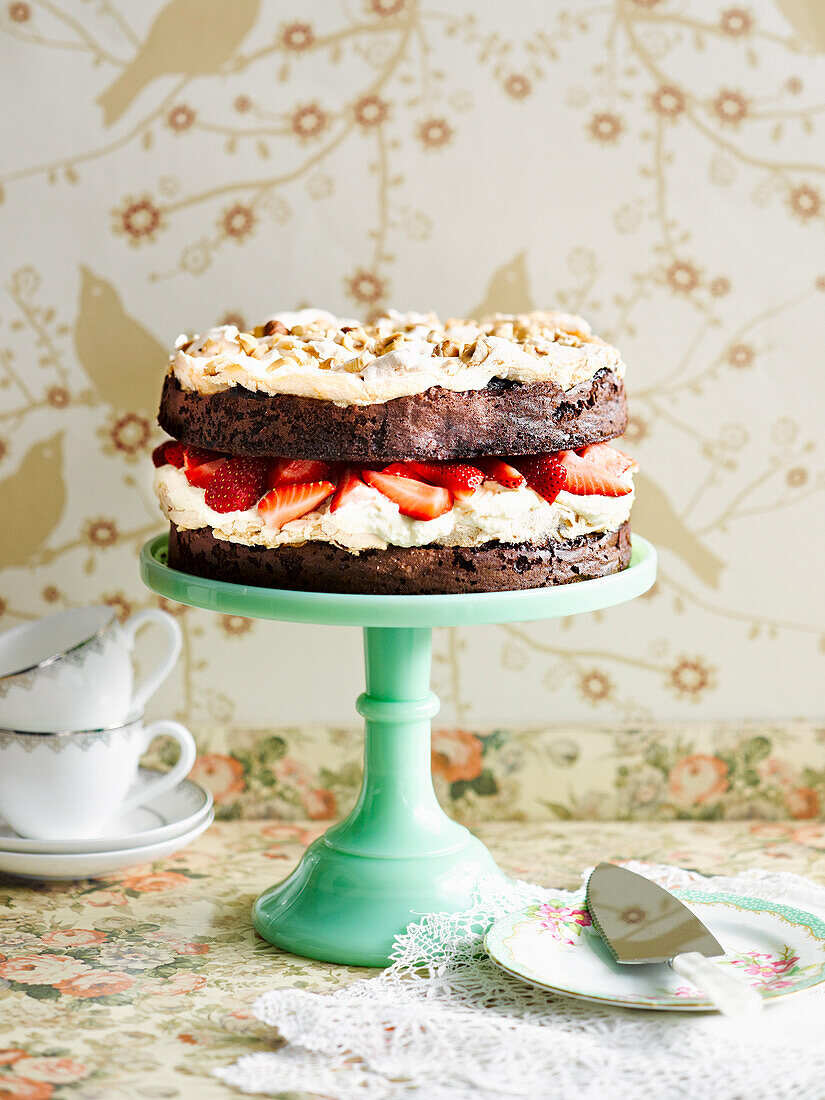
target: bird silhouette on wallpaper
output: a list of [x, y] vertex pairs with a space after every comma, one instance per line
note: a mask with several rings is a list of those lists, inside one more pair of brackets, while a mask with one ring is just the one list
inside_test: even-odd
[[522, 251], [495, 271], [489, 282], [484, 300], [470, 312], [470, 316], [478, 318], [490, 313], [500, 312], [505, 313], [516, 313], [529, 311], [536, 308], [532, 301], [526, 264], [526, 252]]
[[677, 515], [663, 489], [645, 473], [637, 472], [634, 477], [636, 493], [631, 516], [633, 527], [658, 546], [668, 548], [678, 555], [703, 582], [713, 587], [718, 587], [720, 573], [726, 564], [706, 548]]
[[216, 73], [230, 58], [254, 24], [258, 13], [259, 0], [171, 0], [156, 17], [143, 44], [115, 81], [98, 97], [97, 102], [101, 106], [105, 125], [111, 125], [125, 113], [142, 90], [157, 78], [169, 75], [196, 76]]
[[[59, 431], [46, 440], [34, 443], [25, 454], [17, 470], [0, 482], [0, 513], [5, 516], [27, 516], [25, 523], [5, 523], [0, 526], [0, 567], [28, 566], [44, 546], [59, 522], [64, 511], [66, 492], [63, 474], [63, 432]], [[33, 509], [30, 504], [35, 497], [38, 506]]]
[[803, 39], [813, 47], [816, 52], [825, 52], [825, 4], [820, 0], [776, 0], [777, 6]]
[[81, 264], [81, 283], [79, 309], [74, 331], [74, 343], [77, 357], [101, 398], [112, 406], [152, 417], [156, 414], [158, 380], [168, 355], [167, 349], [139, 322], [126, 313], [116, 288]]

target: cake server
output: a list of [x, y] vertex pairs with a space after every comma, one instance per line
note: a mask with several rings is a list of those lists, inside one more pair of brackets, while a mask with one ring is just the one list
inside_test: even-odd
[[591, 874], [586, 889], [586, 903], [593, 925], [619, 964], [646, 964], [668, 962], [674, 971], [700, 989], [719, 1011], [728, 1016], [745, 1016], [763, 1009], [762, 997], [756, 989], [738, 976], [710, 961], [712, 957], [724, 955], [724, 949], [703, 922], [685, 905], [666, 890], [644, 877], [615, 864], [601, 862]]

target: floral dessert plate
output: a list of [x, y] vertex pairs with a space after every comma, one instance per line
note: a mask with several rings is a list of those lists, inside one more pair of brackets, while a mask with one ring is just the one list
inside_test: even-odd
[[[37, 839], [20, 837], [0, 815], [0, 852], [67, 854], [101, 852], [146, 846], [171, 839], [189, 831], [206, 818], [212, 809], [212, 794], [194, 782], [186, 778], [172, 789], [153, 798], [112, 822], [105, 835], [93, 838], [77, 839]], [[157, 776], [157, 771], [140, 767], [135, 788], [148, 787]]]
[[210, 810], [206, 816], [198, 819], [196, 823], [184, 832], [162, 841], [137, 847], [118, 847], [116, 840], [111, 840], [111, 850], [92, 852], [62, 853], [42, 852], [12, 852], [0, 850], [0, 872], [24, 878], [48, 881], [64, 881], [88, 878], [98, 878], [133, 865], [156, 861], [187, 847], [211, 825], [214, 819], [214, 811]]
[[[484, 947], [494, 963], [510, 974], [552, 992], [609, 1005], [672, 1011], [706, 1011], [715, 1008], [708, 999], [665, 964], [619, 965], [592, 925], [582, 895], [580, 900], [560, 899], [536, 904], [496, 921], [487, 934]], [[825, 981], [825, 921], [810, 913], [758, 898], [693, 890], [673, 890], [673, 894], [697, 914], [724, 947], [727, 953], [716, 961], [731, 968], [756, 987], [767, 1001], [803, 991]]]

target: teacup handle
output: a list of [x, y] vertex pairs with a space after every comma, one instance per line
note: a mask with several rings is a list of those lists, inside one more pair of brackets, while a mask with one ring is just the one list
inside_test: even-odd
[[180, 748], [180, 755], [178, 761], [170, 770], [144, 786], [136, 793], [126, 798], [120, 809], [119, 813], [125, 813], [173, 788], [186, 777], [194, 764], [197, 756], [197, 748], [193, 737], [189, 730], [178, 722], [167, 719], [160, 719], [150, 723], [143, 729], [144, 743], [144, 751], [155, 738], [162, 735], [168, 735], [176, 740]]
[[150, 608], [136, 612], [122, 626], [129, 648], [134, 648], [136, 632], [145, 624], [151, 622], [162, 626], [167, 635], [167, 644], [165, 652], [154, 668], [135, 689], [131, 708], [132, 712], [142, 712], [147, 702], [165, 680], [178, 660], [182, 646], [182, 633], [178, 624], [172, 616], [160, 609]]

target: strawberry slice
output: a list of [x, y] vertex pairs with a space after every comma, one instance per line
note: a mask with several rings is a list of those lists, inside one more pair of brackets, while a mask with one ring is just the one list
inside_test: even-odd
[[280, 530], [286, 523], [299, 518], [314, 510], [335, 491], [335, 485], [329, 481], [319, 481], [310, 483], [281, 485], [271, 490], [258, 503], [258, 512], [268, 527]]
[[365, 484], [356, 469], [346, 467], [339, 481], [335, 492], [330, 503], [329, 512], [334, 513], [347, 500], [356, 486]]
[[206, 488], [214, 475], [220, 467], [226, 460], [225, 456], [218, 452], [197, 448], [185, 448], [183, 466], [185, 475], [190, 484], [202, 488]]
[[321, 460], [309, 460], [278, 458], [270, 462], [268, 481], [269, 488], [279, 487], [283, 485], [309, 483], [315, 481], [330, 480], [334, 475], [334, 469], [332, 465]]
[[152, 455], [152, 459], [153, 463], [156, 468], [168, 464], [180, 469], [184, 464], [184, 449], [182, 444], [175, 440], [171, 439], [165, 441], [153, 450]]
[[632, 489], [621, 476], [636, 465], [628, 456], [605, 444], [597, 444], [583, 448], [579, 451], [569, 451], [559, 452], [557, 457], [564, 467], [566, 474], [564, 489], [572, 494], [616, 497], [629, 494]]
[[401, 513], [415, 519], [427, 520], [434, 519], [449, 511], [452, 506], [452, 496], [445, 488], [431, 485], [407, 477], [367, 470], [363, 470], [363, 477], [365, 482], [375, 488], [397, 505]]
[[229, 458], [221, 465], [211, 478], [205, 492], [205, 503], [216, 512], [223, 513], [234, 511], [244, 511], [254, 506], [267, 490], [267, 472], [268, 464], [265, 459], [245, 457], [247, 458]]
[[416, 480], [422, 480], [412, 469], [410, 464], [402, 462], [395, 462], [388, 466], [381, 469], [380, 472], [391, 475], [409, 478]]
[[525, 485], [525, 479], [521, 472], [513, 466], [497, 458], [478, 458], [474, 460], [478, 468], [483, 472], [486, 477], [496, 481], [504, 487], [514, 489]]
[[618, 476], [629, 470], [638, 470], [638, 465], [634, 459], [613, 446], [606, 443], [588, 445], [575, 451], [578, 457], [597, 462], [602, 467], [609, 470]]
[[481, 485], [484, 476], [481, 470], [472, 465], [452, 462], [426, 463], [412, 461], [406, 465], [420, 477], [433, 484], [448, 489], [457, 499], [463, 499], [469, 496]]
[[566, 480], [566, 471], [557, 455], [549, 453], [516, 459], [518, 467], [525, 478], [529, 487], [551, 504], [555, 501], [560, 491], [565, 488]]

